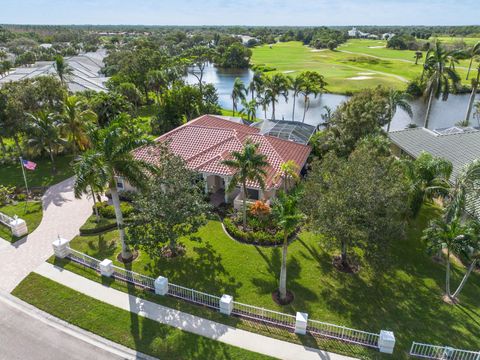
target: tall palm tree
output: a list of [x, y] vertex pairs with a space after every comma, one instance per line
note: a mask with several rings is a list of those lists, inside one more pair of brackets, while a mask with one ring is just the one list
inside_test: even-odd
[[54, 67], [59, 78], [62, 84], [65, 85], [65, 81], [70, 77], [73, 71], [73, 69], [72, 69], [61, 55], [57, 55], [55, 58]]
[[88, 109], [82, 109], [83, 103], [75, 96], [68, 96], [63, 102], [64, 114], [59, 117], [59, 124], [61, 133], [71, 142], [74, 159], [76, 156], [77, 150], [84, 151], [87, 147], [89, 143], [87, 132], [87, 125], [96, 122], [97, 116], [94, 112]]
[[161, 106], [161, 94], [166, 90], [168, 86], [168, 82], [167, 75], [164, 70], [150, 70], [147, 74], [147, 78], [148, 88], [154, 92], [155, 94], [158, 105]]
[[227, 159], [221, 162], [235, 171], [232, 177], [227, 189], [228, 192], [232, 192], [240, 184], [243, 200], [243, 226], [246, 230], [247, 222], [247, 209], [246, 202], [248, 193], [247, 192], [247, 182], [256, 182], [262, 190], [265, 188], [265, 178], [267, 174], [265, 169], [269, 164], [265, 155], [258, 152], [259, 144], [254, 143], [249, 138], [245, 143], [242, 151], [233, 151], [231, 154], [232, 159]]
[[299, 166], [297, 164], [294, 160], [288, 160], [280, 165], [280, 169], [275, 176], [275, 181], [282, 181], [283, 186], [283, 190], [286, 194], [289, 189], [290, 189], [293, 184], [299, 180], [299, 176], [298, 174], [299, 170]]
[[231, 95], [233, 106], [233, 116], [235, 116], [235, 112], [237, 111], [237, 105], [239, 101], [245, 100], [247, 91], [243, 82], [240, 78], [237, 77], [234, 82], [234, 83]]
[[472, 80], [472, 89], [467, 107], [467, 110], [464, 122], [466, 126], [468, 126], [475, 98], [480, 81], [480, 61], [477, 68], [477, 74], [476, 78]]
[[241, 114], [246, 114], [247, 116], [247, 120], [249, 121], [253, 121], [256, 115], [257, 103], [255, 99], [248, 101], [244, 98], [242, 101], [242, 107], [244, 107], [240, 111]]
[[302, 121], [304, 123], [306, 114], [310, 106], [310, 100], [309, 95], [314, 95], [315, 99], [317, 96], [325, 91], [325, 87], [327, 84], [324, 79], [323, 75], [313, 71], [304, 71], [299, 76], [302, 82], [300, 92], [304, 97], [304, 109]]
[[76, 173], [75, 188], [76, 193], [80, 193], [89, 186], [92, 186], [92, 179], [95, 179], [95, 186], [108, 187], [111, 194], [116, 217], [117, 225], [119, 230], [122, 249], [121, 255], [124, 260], [130, 259], [132, 255], [129, 247], [125, 242], [125, 234], [123, 216], [121, 211], [116, 178], [120, 177], [139, 190], [146, 188], [148, 174], [156, 171], [153, 166], [141, 160], [135, 159], [132, 154], [132, 150], [149, 143], [138, 130], [127, 127], [125, 123], [118, 121], [113, 121], [107, 128], [97, 129], [91, 134], [92, 147], [79, 157], [75, 166]]
[[292, 92], [292, 100], [293, 104], [292, 115], [292, 121], [295, 121], [295, 115], [296, 99], [300, 92], [302, 88], [303, 82], [303, 78], [299, 76], [295, 76], [297, 77], [288, 77], [289, 81], [289, 88]]
[[267, 77], [265, 81], [264, 90], [268, 95], [269, 100], [272, 107], [272, 120], [275, 120], [275, 106], [278, 101], [280, 96], [283, 96], [286, 102], [288, 99], [288, 89], [289, 87], [288, 80], [285, 75], [281, 74], [282, 73], [277, 73], [270, 77]]
[[411, 105], [408, 101], [412, 98], [410, 95], [404, 92], [394, 89], [390, 89], [388, 93], [388, 119], [387, 132], [389, 132], [392, 120], [395, 115], [397, 108], [400, 108], [406, 112], [411, 119], [413, 117], [413, 113]]
[[43, 111], [39, 111], [37, 114], [27, 114], [30, 120], [27, 129], [27, 134], [28, 138], [27, 142], [28, 146], [34, 150], [40, 152], [46, 151], [50, 158], [52, 169], [52, 173], [56, 173], [55, 155], [58, 150], [58, 148], [66, 144], [65, 140], [60, 136], [60, 128], [56, 119], [56, 114]]
[[429, 227], [424, 230], [422, 239], [428, 242], [430, 250], [437, 252], [442, 250], [446, 250], [446, 295], [451, 299], [453, 299], [450, 286], [450, 255], [452, 252], [459, 253], [465, 251], [469, 244], [468, 237], [468, 230], [461, 222], [459, 218], [454, 218], [450, 222], [443, 218], [433, 220], [429, 225]]
[[469, 238], [469, 243], [467, 247], [464, 252], [465, 257], [470, 260], [470, 264], [459, 285], [452, 295], [452, 298], [456, 300], [464, 287], [469, 277], [480, 259], [480, 222], [477, 220], [473, 220], [466, 224], [467, 226]]
[[454, 90], [458, 85], [461, 80], [455, 70], [450, 66], [452, 57], [452, 52], [446, 51], [443, 47], [440, 42], [437, 41], [432, 49], [427, 52], [424, 65], [426, 80], [426, 85], [424, 95], [427, 102], [427, 109], [425, 117], [424, 127], [427, 128], [433, 101], [434, 98], [438, 99], [442, 95], [442, 100], [446, 101], [452, 89]]
[[252, 102], [255, 98], [255, 92], [258, 95], [262, 88], [264, 83], [264, 78], [262, 73], [258, 71], [255, 71], [251, 80], [248, 87], [248, 91], [250, 92]]
[[470, 48], [468, 52], [470, 59], [469, 65], [466, 77], [466, 81], [467, 80], [469, 79], [469, 75], [471, 70], [472, 64], [473, 61], [476, 56], [480, 55], [480, 42], [478, 42]]
[[298, 197], [296, 194], [288, 195], [283, 192], [280, 192], [275, 200], [272, 208], [272, 212], [276, 218], [279, 226], [282, 229], [284, 237], [282, 249], [282, 257], [279, 284], [279, 296], [281, 301], [284, 302], [287, 300], [287, 291], [286, 286], [287, 272], [287, 268], [286, 264], [288, 247], [288, 236], [297, 229], [304, 217], [302, 213], [299, 211], [298, 202]]

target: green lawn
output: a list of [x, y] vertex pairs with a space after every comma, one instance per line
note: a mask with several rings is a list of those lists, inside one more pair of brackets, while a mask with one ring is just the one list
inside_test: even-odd
[[[419, 240], [427, 221], [438, 213], [437, 209], [427, 205], [418, 218], [409, 228], [407, 240], [395, 243], [387, 259], [388, 266], [376, 270], [364, 263], [359, 274], [351, 275], [337, 272], [331, 265], [332, 253], [325, 250], [320, 237], [307, 233], [302, 233], [299, 239], [290, 245], [288, 263], [288, 288], [295, 293], [295, 301], [289, 306], [281, 307], [274, 304], [270, 295], [277, 285], [281, 254], [279, 248], [263, 248], [237, 243], [225, 235], [218, 221], [211, 221], [202, 228], [194, 240], [184, 239], [187, 251], [186, 257], [159, 261], [156, 265], [143, 251], [133, 265], [133, 270], [153, 276], [160, 274], [169, 278], [170, 282], [218, 295], [226, 293], [234, 296], [239, 301], [293, 314], [297, 311], [308, 311], [310, 318], [374, 332], [384, 329], [394, 330], [398, 341], [395, 358], [406, 358], [406, 354], [412, 341], [451, 345], [459, 348], [474, 349], [480, 347], [480, 339], [476, 335], [480, 329], [480, 296], [480, 276], [474, 273], [461, 296], [461, 305], [453, 307], [442, 302], [441, 297], [444, 285], [444, 267], [432, 261], [426, 253], [425, 245]], [[70, 246], [100, 259], [111, 258], [118, 265], [114, 258], [119, 251], [116, 230], [102, 236], [76, 237]], [[457, 284], [461, 275], [461, 269], [454, 267], [453, 283]], [[447, 323], [449, 331], [444, 330]]]
[[[334, 51], [326, 49], [313, 49], [304, 45], [300, 42], [288, 42], [275, 44], [271, 47], [267, 45], [253, 48], [252, 63], [256, 65], [264, 65], [275, 68], [275, 71], [295, 76], [302, 71], [309, 70], [317, 71], [324, 75], [328, 84], [327, 89], [333, 93], [346, 93], [358, 91], [362, 89], [379, 85], [403, 89], [408, 81], [421, 74], [421, 60], [419, 65], [414, 64], [413, 51], [407, 51], [393, 50], [385, 48], [386, 41], [380, 40], [351, 39]], [[466, 61], [462, 61], [456, 68], [463, 80], [466, 75]]]
[[[0, 208], [0, 212], [1, 212], [12, 217], [16, 215], [26, 221], [29, 233], [31, 233], [37, 228], [41, 221], [43, 212], [41, 202], [33, 202], [29, 201], [25, 207], [25, 202], [20, 202], [15, 205], [11, 204], [1, 207]], [[11, 234], [10, 228], [0, 223], [0, 237], [12, 243], [20, 239]]]
[[[29, 188], [30, 187], [49, 186], [55, 184], [72, 176], [73, 176], [73, 169], [71, 165], [72, 160], [72, 156], [60, 156], [55, 159], [57, 170], [56, 174], [52, 174], [51, 165], [50, 161], [45, 158], [31, 160], [38, 164], [34, 171], [25, 170]], [[15, 165], [2, 165], [2, 168], [0, 172], [0, 184], [10, 186], [25, 187], [22, 171], [19, 160]]]
[[440, 36], [438, 37], [433, 37], [428, 40], [431, 42], [436, 40], [434, 39], [437, 39], [442, 42], [447, 43], [464, 42], [468, 45], [470, 46], [474, 45], [478, 42], [480, 42], [480, 37], [456, 37]]
[[75, 325], [113, 341], [141, 352], [163, 359], [271, 359], [265, 356], [209, 339], [168, 326], [115, 307], [102, 302], [78, 292], [32, 272], [14, 290], [12, 294], [40, 309]]

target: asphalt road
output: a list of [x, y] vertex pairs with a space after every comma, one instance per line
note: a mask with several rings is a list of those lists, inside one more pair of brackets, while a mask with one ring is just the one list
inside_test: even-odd
[[111, 360], [124, 359], [127, 358], [110, 352], [85, 341], [79, 337], [68, 334], [63, 330], [49, 324], [28, 313], [26, 313], [10, 303], [3, 301], [0, 297], [0, 360], [12, 360], [16, 359], [27, 360], [63, 360], [67, 359], [78, 360], [101, 360], [106, 359]]

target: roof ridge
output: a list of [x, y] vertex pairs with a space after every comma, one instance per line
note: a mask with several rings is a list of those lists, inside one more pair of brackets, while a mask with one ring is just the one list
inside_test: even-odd
[[213, 144], [207, 148], [200, 152], [184, 160], [189, 161], [190, 161], [204, 154], [212, 149], [212, 148], [217, 147], [229, 141], [233, 138], [235, 138], [235, 135], [231, 135], [233, 136], [228, 137], [221, 141], [217, 143]]

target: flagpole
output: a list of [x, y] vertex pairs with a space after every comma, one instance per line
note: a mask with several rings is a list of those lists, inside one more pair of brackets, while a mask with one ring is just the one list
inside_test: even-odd
[[24, 180], [26, 188], [27, 194], [25, 206], [25, 210], [24, 213], [25, 213], [28, 201], [29, 195], [29, 190], [26, 175], [24, 167], [23, 160], [22, 156], [19, 157], [20, 161], [21, 167]]

